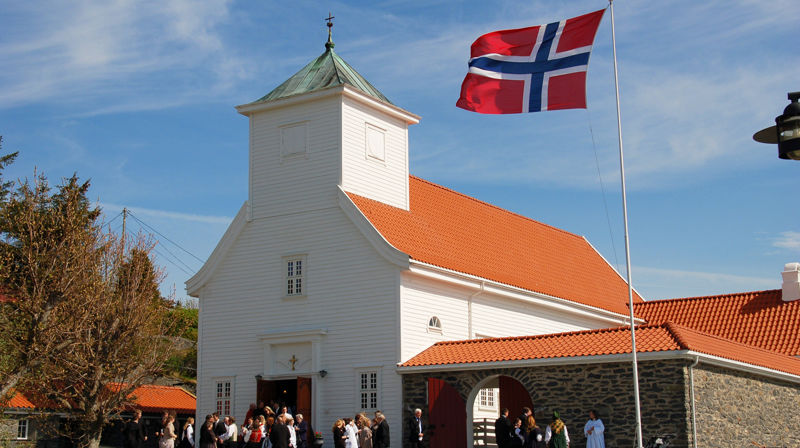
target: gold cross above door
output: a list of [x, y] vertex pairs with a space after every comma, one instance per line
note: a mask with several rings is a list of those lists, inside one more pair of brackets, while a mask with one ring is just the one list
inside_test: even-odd
[[291, 365], [291, 370], [294, 371], [295, 369], [295, 365], [298, 360], [294, 354], [293, 354], [291, 358], [290, 357], [289, 362]]

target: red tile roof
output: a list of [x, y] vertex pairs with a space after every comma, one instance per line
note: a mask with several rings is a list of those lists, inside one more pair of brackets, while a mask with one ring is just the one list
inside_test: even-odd
[[[347, 194], [372, 224], [392, 246], [418, 261], [536, 292], [627, 315], [627, 283], [584, 238], [497, 207], [416, 177], [410, 176], [410, 212], [350, 193]], [[642, 299], [634, 293], [634, 300], [638, 303]]]
[[34, 409], [36, 406], [23, 395], [15, 391], [14, 394], [6, 406], [9, 408], [24, 409]]
[[781, 298], [781, 290], [760, 291], [703, 297], [662, 300], [634, 304], [635, 314], [650, 323], [659, 323], [668, 321], [703, 332], [742, 343], [793, 356], [800, 356], [800, 301], [784, 302]]
[[[483, 339], [441, 342], [435, 344], [401, 365], [401, 367], [428, 366], [529, 360], [624, 354], [631, 353], [630, 329], [626, 327], [612, 328], [533, 336]], [[800, 359], [732, 341], [667, 322], [656, 325], [642, 325], [637, 327], [637, 353], [680, 351], [687, 350], [767, 368], [800, 376]]]
[[196, 407], [196, 397], [187, 391], [179, 387], [170, 386], [144, 385], [135, 389], [131, 396], [134, 400], [137, 408], [141, 409], [144, 412], [159, 412], [165, 410], [174, 410], [180, 414], [194, 414]]
[[[179, 387], [171, 386], [144, 385], [135, 389], [129, 397], [134, 401], [134, 407], [140, 409], [144, 412], [160, 412], [166, 410], [174, 410], [179, 414], [194, 414], [196, 407], [196, 397], [187, 391]], [[32, 409], [37, 408], [30, 400], [18, 391], [11, 399], [8, 404], [8, 408]], [[118, 390], [119, 384], [113, 384], [108, 387]]]

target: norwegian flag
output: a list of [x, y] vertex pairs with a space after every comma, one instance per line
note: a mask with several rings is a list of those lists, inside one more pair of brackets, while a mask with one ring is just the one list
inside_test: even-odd
[[577, 17], [544, 25], [518, 29], [497, 31], [483, 35], [472, 44], [469, 71], [462, 84], [461, 94], [456, 106], [464, 109], [485, 114], [506, 114], [577, 108], [586, 108], [585, 84], [589, 58], [595, 35], [605, 10], [600, 10]]

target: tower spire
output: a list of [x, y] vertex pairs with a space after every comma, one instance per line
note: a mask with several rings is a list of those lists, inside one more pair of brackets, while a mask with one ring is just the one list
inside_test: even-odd
[[325, 19], [327, 21], [328, 33], [328, 39], [325, 45], [326, 49], [331, 50], [333, 49], [335, 45], [333, 41], [332, 40], [332, 34], [333, 20], [335, 17], [331, 15], [331, 12], [329, 12], [329, 16]]

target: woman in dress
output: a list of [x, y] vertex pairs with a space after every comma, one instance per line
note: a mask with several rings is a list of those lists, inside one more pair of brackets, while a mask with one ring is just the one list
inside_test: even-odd
[[357, 429], [354, 421], [349, 418], [344, 418], [345, 426], [345, 433], [346, 437], [345, 444], [345, 448], [358, 448]]
[[537, 425], [534, 417], [531, 415], [527, 417], [525, 448], [546, 448], [545, 436], [545, 432]]
[[358, 414], [356, 417], [357, 425], [359, 429], [358, 434], [358, 442], [360, 448], [373, 448], [372, 440], [372, 436], [371, 423], [369, 419], [366, 415], [362, 414]]
[[195, 444], [194, 437], [194, 430], [193, 426], [194, 422], [194, 418], [188, 417], [183, 427], [182, 432], [181, 440], [179, 446], [181, 448], [194, 448]]
[[347, 437], [345, 432], [345, 428], [344, 420], [340, 419], [334, 423], [332, 428], [333, 436], [334, 448], [345, 448], [345, 441]]
[[295, 428], [294, 424], [294, 420], [291, 414], [285, 414], [284, 419], [285, 417], [285, 424], [289, 432], [289, 448], [297, 448], [297, 437]]
[[217, 437], [213, 429], [214, 424], [212, 419], [207, 419], [200, 431], [201, 433], [201, 441], [199, 448], [216, 448]]
[[263, 425], [265, 421], [263, 415], [258, 415], [254, 422], [251, 423], [246, 434], [243, 439], [246, 444], [246, 448], [260, 448], [262, 444], [263, 436]]
[[174, 448], [174, 442], [177, 437], [174, 427], [174, 419], [175, 419], [172, 415], [168, 415], [165, 421], [165, 424], [161, 433], [159, 440], [159, 448]]

